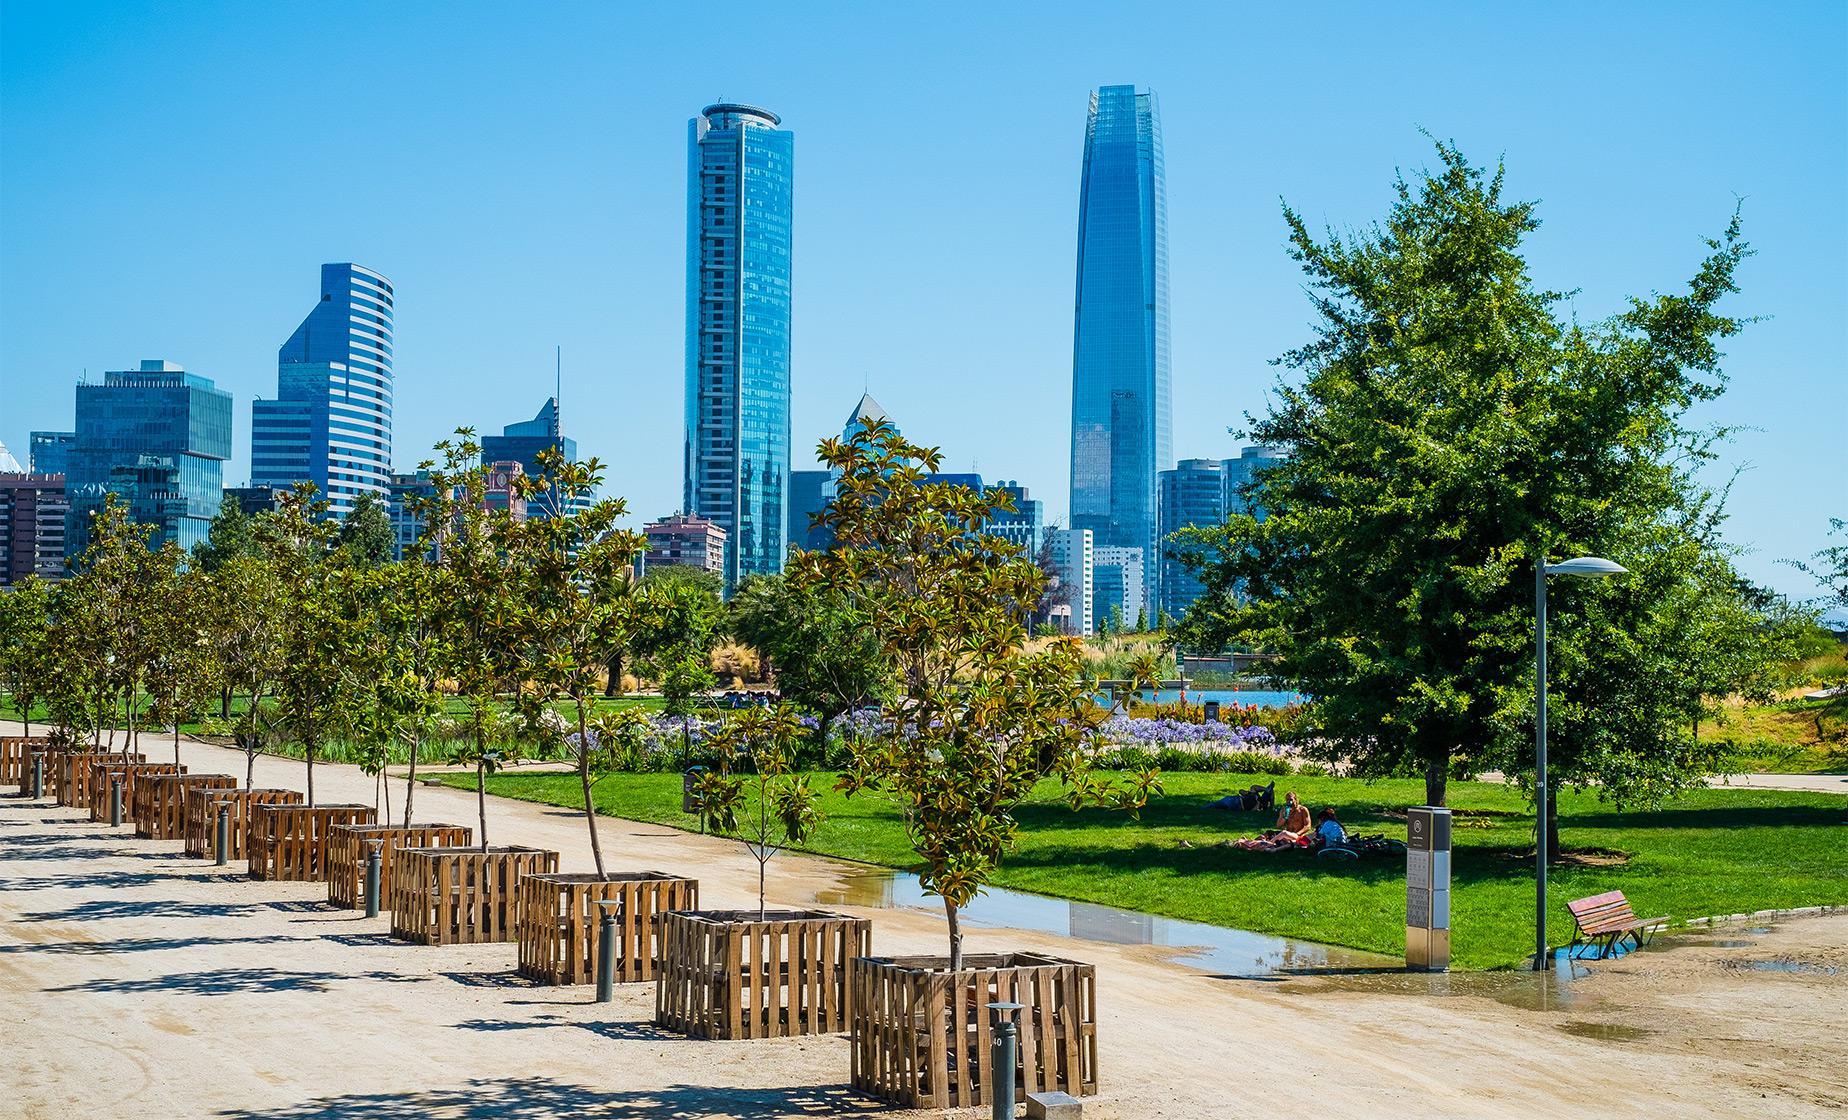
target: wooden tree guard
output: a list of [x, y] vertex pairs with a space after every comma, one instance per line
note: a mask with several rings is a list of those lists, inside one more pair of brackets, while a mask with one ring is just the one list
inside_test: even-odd
[[87, 745], [73, 747], [58, 754], [48, 756], [49, 779], [54, 798], [60, 806], [70, 806], [74, 804], [79, 777], [89, 758], [101, 756], [101, 752], [90, 749]]
[[947, 957], [858, 958], [852, 962], [851, 1084], [854, 1088], [907, 1109], [973, 1108], [990, 1103], [991, 1002], [1010, 1002], [1024, 1005], [1014, 1016], [1019, 1029], [1017, 1083], [1023, 1093], [1061, 1091], [1077, 1097], [1097, 1092], [1096, 986], [1094, 966], [1036, 953], [966, 955], [962, 971], [949, 972]]
[[445, 824], [398, 826], [371, 824], [334, 825], [329, 834], [327, 857], [328, 900], [331, 905], [351, 909], [362, 905], [369, 841], [378, 840], [381, 844], [380, 906], [390, 905], [394, 853], [401, 848], [427, 848], [468, 845], [472, 843], [472, 828]]
[[851, 995], [846, 982], [846, 962], [870, 952], [870, 920], [821, 911], [770, 910], [761, 918], [755, 909], [662, 914], [655, 1024], [698, 1038], [737, 1039], [832, 1033], [847, 1029]]
[[[87, 750], [71, 752], [65, 756], [58, 793], [59, 805], [87, 809], [96, 791], [93, 767], [98, 764], [118, 765], [130, 761], [146, 761], [138, 754], [123, 755], [117, 752]], [[106, 782], [101, 788], [102, 795], [107, 797], [108, 789]]]
[[318, 882], [326, 879], [328, 844], [332, 827], [345, 824], [371, 824], [377, 819], [374, 807], [352, 804], [265, 804], [251, 806], [245, 850], [250, 878], [258, 880]]
[[513, 941], [517, 937], [519, 881], [525, 876], [557, 871], [559, 853], [522, 846], [479, 848], [399, 848], [395, 854], [391, 900], [393, 937], [433, 945]]
[[0, 736], [0, 783], [16, 784], [23, 791], [29, 788], [31, 775], [29, 766], [26, 762], [27, 747], [32, 744], [49, 742], [45, 736]]
[[109, 781], [120, 779], [123, 786], [123, 806], [125, 819], [133, 821], [140, 788], [145, 787], [145, 780], [151, 777], [185, 773], [185, 767], [172, 763], [140, 762], [114, 768], [105, 779], [99, 796], [92, 797], [90, 811], [92, 820], [100, 822], [107, 820], [109, 815]]
[[54, 794], [58, 786], [58, 776], [62, 770], [62, 759], [73, 749], [69, 744], [55, 743], [46, 738], [33, 737], [23, 740], [20, 765], [19, 791], [22, 796], [30, 795], [34, 759], [41, 759], [43, 790]]
[[[119, 777], [126, 778], [122, 771], [129, 766], [143, 763], [147, 760], [139, 753], [92, 755], [82, 769], [75, 807], [87, 808], [93, 821], [107, 820], [112, 779]], [[125, 788], [124, 808], [126, 812], [127, 802]]]
[[250, 810], [253, 806], [267, 804], [300, 804], [305, 796], [297, 791], [271, 788], [249, 789], [209, 789], [190, 789], [185, 793], [184, 854], [212, 859], [215, 854], [216, 804], [221, 801], [229, 803], [231, 809], [229, 825], [227, 859], [245, 859]]
[[170, 774], [149, 778], [137, 784], [136, 813], [136, 835], [146, 838], [168, 840], [183, 839], [185, 832], [185, 798], [188, 790], [234, 790], [239, 780], [229, 775]]
[[542, 874], [523, 877], [520, 883], [519, 973], [550, 984], [581, 984], [594, 982], [602, 901], [620, 902], [615, 909], [617, 941], [614, 983], [652, 981], [658, 972], [657, 915], [671, 911], [697, 909], [698, 881], [654, 871], [612, 873], [602, 880], [593, 874]]

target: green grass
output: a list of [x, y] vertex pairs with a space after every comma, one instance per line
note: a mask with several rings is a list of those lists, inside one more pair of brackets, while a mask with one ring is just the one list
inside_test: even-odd
[[1747, 772], [1818, 773], [1848, 773], [1848, 694], [1822, 700], [1792, 699], [1768, 705], [1726, 710], [1721, 719], [1702, 728], [1702, 740], [1725, 741], [1732, 746], [1734, 765]]
[[[1208, 845], [1271, 823], [1254, 815], [1205, 809], [1204, 801], [1250, 782], [1237, 775], [1165, 774], [1165, 790], [1135, 818], [1102, 810], [1068, 811], [1049, 781], [1020, 812], [1020, 849], [1005, 860], [996, 885], [1391, 954], [1403, 950], [1404, 890], [1402, 861], [1334, 863], [1298, 853], [1270, 855]], [[1611, 865], [1566, 865], [1553, 868], [1550, 927], [1562, 942], [1572, 929], [1565, 901], [1611, 889], [1624, 889], [1640, 912], [1680, 918], [1848, 901], [1848, 801], [1828, 794], [1709, 790], [1686, 794], [1654, 812], [1618, 812], [1587, 794], [1562, 798], [1563, 843], [1574, 852], [1604, 852]], [[1453, 959], [1459, 968], [1512, 966], [1531, 952], [1533, 891], [1532, 818], [1521, 795], [1483, 782], [1453, 784], [1450, 801], [1458, 815], [1453, 863]], [[877, 798], [846, 799], [830, 790], [823, 799], [827, 818], [808, 850], [900, 869], [916, 864], [894, 810]], [[1279, 792], [1294, 787], [1315, 809], [1332, 805], [1349, 829], [1404, 837], [1403, 806], [1423, 803], [1423, 782], [1301, 777], [1279, 780]], [[680, 810], [678, 774], [618, 775], [605, 779], [595, 790], [600, 813], [687, 828], [696, 827]], [[491, 792], [520, 799], [569, 806], [581, 804], [575, 774], [512, 773], [490, 778]], [[442, 780], [472, 790], [473, 775], [456, 774]], [[817, 787], [831, 787], [829, 775], [816, 776]]]

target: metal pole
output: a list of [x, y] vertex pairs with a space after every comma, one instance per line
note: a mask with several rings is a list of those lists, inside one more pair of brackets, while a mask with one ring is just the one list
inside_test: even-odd
[[600, 920], [597, 953], [596, 979], [597, 987], [596, 1002], [605, 1003], [612, 1002], [614, 997], [614, 978], [616, 959], [616, 939], [617, 921], [616, 908], [620, 905], [619, 901], [612, 900], [599, 902]]
[[993, 1120], [1013, 1120], [1016, 1105], [1017, 1029], [1013, 1016], [1023, 1007], [1019, 1003], [995, 1002], [987, 1005], [993, 1015], [993, 1028], [990, 1061], [990, 1091]]
[[1549, 966], [1547, 928], [1548, 811], [1547, 796], [1547, 636], [1546, 558], [1542, 554], [1536, 562], [1536, 789], [1536, 950], [1534, 971], [1545, 971]]
[[118, 827], [122, 824], [123, 812], [123, 793], [122, 778], [111, 778], [110, 808], [110, 823], [112, 827]]
[[369, 840], [365, 873], [365, 909], [367, 918], [375, 918], [379, 915], [382, 862], [382, 840]]
[[227, 801], [217, 802], [216, 839], [216, 865], [225, 866], [228, 861], [230, 844], [229, 840], [230, 826], [230, 805]]
[[38, 800], [43, 798], [43, 757], [35, 755], [33, 759], [31, 786], [33, 799]]

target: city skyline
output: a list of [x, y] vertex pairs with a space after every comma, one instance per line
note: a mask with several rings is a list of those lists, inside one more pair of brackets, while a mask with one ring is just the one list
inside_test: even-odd
[[[1310, 311], [1282, 246], [1279, 195], [1315, 225], [1366, 223], [1383, 209], [1393, 168], [1430, 162], [1421, 125], [1487, 161], [1505, 154], [1511, 191], [1542, 200], [1533, 256], [1539, 281], [1579, 290], [1573, 307], [1591, 317], [1687, 274], [1739, 195], [1758, 256], [1745, 267], [1739, 311], [1772, 314], [1729, 345], [1733, 390], [1703, 416], [1746, 426], [1715, 475], [1753, 463], [1735, 491], [1729, 537], [1759, 549], [1742, 564], [1751, 577], [1802, 595], [1809, 582], [1776, 562], [1820, 547], [1831, 503], [1813, 458], [1830, 443], [1848, 351], [1831, 311], [1843, 288], [1843, 152], [1814, 138], [1840, 135], [1843, 110], [1823, 93], [1840, 79], [1840, 12], [1783, 10], [1739, 30], [1720, 7], [1684, 9], [1673, 27], [1631, 12], [1608, 25], [1622, 73], [1584, 55], [1565, 18], [1541, 20], [1511, 58], [1470, 63], [1453, 48], [1485, 30], [1471, 19], [1390, 21], [1355, 12], [1330, 47], [1332, 65], [1363, 50], [1400, 50], [1408, 77], [1357, 105], [1346, 82], [1291, 99], [1289, 67], [1264, 55], [1315, 26], [1273, 13], [1242, 22], [1235, 75], [1179, 28], [1225, 26], [1213, 13], [1161, 12], [1104, 42], [1097, 12], [1042, 30], [1055, 61], [995, 71], [973, 87], [918, 81], [921, 73], [993, 63], [1030, 14], [992, 15], [954, 35], [911, 27], [901, 65], [880, 49], [877, 21], [847, 26], [818, 54], [813, 20], [796, 19], [746, 46], [674, 48], [668, 19], [629, 19], [612, 60], [661, 78], [593, 130], [591, 108], [615, 103], [604, 85], [581, 86], [582, 59], [611, 48], [601, 20], [540, 19], [505, 43], [456, 27], [384, 82], [423, 130], [379, 161], [365, 192], [325, 192], [282, 169], [342, 150], [343, 130], [314, 123], [283, 130], [313, 95], [263, 83], [255, 44], [276, 25], [261, 12], [231, 13], [207, 36], [183, 15], [145, 12], [123, 36], [96, 15], [12, 6], [5, 15], [8, 207], [14, 214], [0, 258], [8, 294], [0, 321], [0, 439], [20, 450], [31, 430], [67, 429], [76, 377], [159, 353], [235, 392], [238, 432], [226, 482], [249, 477], [245, 401], [273, 393], [277, 326], [300, 318], [301, 270], [331, 260], [366, 260], [401, 284], [396, 469], [405, 470], [458, 423], [492, 432], [545, 396], [554, 344], [563, 344], [568, 428], [642, 520], [678, 505], [679, 382], [685, 118], [720, 91], [775, 106], [804, 132], [791, 427], [796, 470], [863, 387], [945, 446], [947, 468], [1013, 476], [1047, 498], [1047, 522], [1065, 523], [1077, 122], [1089, 90], [1117, 79], [1161, 90], [1173, 183], [1175, 457], [1229, 458], [1243, 441], [1225, 430], [1264, 405], [1272, 357], [1305, 340]], [[1726, 139], [1724, 151], [1623, 127], [1603, 110], [1613, 102], [1642, 117], [1680, 112], [1684, 76], [1718, 70], [1700, 135]], [[509, 79], [490, 99], [447, 78], [458, 60], [506, 51]], [[188, 153], [169, 176], [102, 174], [162, 159], [169, 120], [188, 121]], [[127, 77], [173, 53], [216, 75], [210, 89], [182, 74], [152, 86]], [[1561, 57], [1574, 80], [1563, 100], [1525, 92], [1522, 75], [1554, 74]], [[451, 158], [477, 147], [505, 155], [473, 177], [456, 176]], [[408, 19], [367, 13], [368, 44], [401, 38]], [[344, 38], [333, 19], [301, 21], [304, 47]], [[370, 45], [329, 61], [330, 77], [368, 69]], [[957, 121], [949, 130], [887, 125]]]

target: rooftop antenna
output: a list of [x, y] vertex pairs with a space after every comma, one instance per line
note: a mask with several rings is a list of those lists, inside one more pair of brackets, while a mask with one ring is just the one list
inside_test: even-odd
[[553, 430], [552, 434], [555, 440], [561, 440], [562, 433], [562, 346], [555, 343], [555, 383], [553, 425]]

